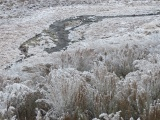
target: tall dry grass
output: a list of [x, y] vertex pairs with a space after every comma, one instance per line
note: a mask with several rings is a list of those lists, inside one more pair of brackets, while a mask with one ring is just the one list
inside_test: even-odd
[[[109, 118], [117, 120], [122, 118], [125, 120], [132, 118], [136, 119], [140, 118], [142, 120], [159, 120], [160, 105], [159, 102], [160, 97], [159, 94], [160, 89], [159, 88], [160, 83], [159, 66], [158, 62], [151, 61], [150, 56], [150, 51], [145, 49], [145, 46], [135, 45], [128, 45], [128, 44], [119, 49], [111, 49], [109, 52], [104, 49], [100, 53], [95, 50], [91, 49], [80, 49], [75, 52], [70, 52], [64, 51], [59, 57], [60, 62], [47, 65], [39, 65], [32, 67], [25, 67], [23, 72], [28, 73], [32, 73], [31, 76], [34, 73], [45, 78], [46, 79], [40, 80], [36, 79], [34, 83], [36, 87], [34, 89], [40, 91], [40, 95], [31, 93], [25, 97], [23, 104], [18, 105], [17, 102], [9, 101], [14, 106], [16, 110], [14, 114], [18, 120], [23, 120], [25, 116], [28, 119], [33, 119], [37, 118], [48, 119], [71, 120], [90, 120], [94, 118], [99, 118], [100, 113], [107, 113]], [[34, 77], [30, 77], [34, 81], [35, 79]], [[149, 66], [151, 67], [146, 68], [145, 65]], [[39, 113], [34, 111], [38, 109]], [[155, 60], [158, 61], [158, 56]], [[145, 66], [141, 66], [142, 63]], [[8, 106], [12, 106], [9, 103]], [[118, 111], [122, 111], [117, 114]], [[115, 115], [119, 115], [118, 117]]]

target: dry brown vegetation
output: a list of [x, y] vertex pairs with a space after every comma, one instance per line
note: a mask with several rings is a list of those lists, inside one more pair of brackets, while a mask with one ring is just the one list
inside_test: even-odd
[[[131, 118], [145, 120], [160, 120], [160, 101], [159, 90], [160, 81], [159, 68], [157, 63], [153, 70], [150, 70], [150, 72], [147, 72], [138, 67], [138, 61], [141, 61], [143, 59], [150, 60], [149, 57], [150, 52], [141, 46], [135, 45], [130, 45], [126, 44], [122, 49], [116, 50], [107, 51], [103, 49], [100, 54], [92, 49], [77, 50], [74, 54], [71, 52], [63, 52], [60, 56], [60, 61], [59, 66], [55, 64], [39, 65], [32, 67], [25, 67], [24, 72], [31, 74], [35, 73], [38, 76], [42, 76], [46, 82], [42, 81], [40, 77], [32, 77], [33, 81], [33, 86], [36, 86], [36, 90], [42, 92], [32, 92], [23, 96], [23, 101], [21, 98], [17, 99], [9, 99], [8, 109], [10, 105], [16, 109], [9, 115], [10, 112], [6, 112], [6, 115], [1, 115], [1, 118], [6, 118], [10, 119], [14, 114], [18, 120], [22, 120], [26, 118], [31, 120], [36, 118], [37, 115], [35, 111], [37, 108], [40, 112], [41, 118], [45, 119], [49, 118], [50, 119], [78, 120], [90, 120], [96, 117], [98, 118], [101, 113], [113, 114], [109, 116], [114, 120], [119, 120], [121, 116], [124, 120], [128, 120]], [[119, 118], [114, 117], [114, 113], [119, 112], [117, 111], [121, 111]], [[152, 65], [154, 61], [147, 63]], [[4, 81], [1, 77], [2, 86]], [[1, 86], [2, 92], [4, 88]], [[10, 83], [11, 85], [14, 83]]]

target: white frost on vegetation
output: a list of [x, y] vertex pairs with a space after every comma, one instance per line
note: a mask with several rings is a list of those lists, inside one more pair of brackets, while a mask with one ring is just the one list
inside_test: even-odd
[[[106, 120], [117, 120], [121, 119], [121, 113], [126, 112], [126, 116], [123, 115], [124, 119], [140, 119], [137, 113], [145, 115], [152, 115], [155, 110], [159, 111], [160, 105], [159, 97], [160, 87], [160, 44], [160, 19], [159, 15], [155, 16], [149, 16], [129, 18], [118, 18], [104, 19], [101, 21], [86, 25], [80, 26], [73, 30], [70, 30], [69, 38], [74, 43], [70, 43], [66, 51], [61, 51], [50, 54], [43, 51], [44, 48], [55, 47], [55, 44], [44, 45], [45, 41], [51, 42], [51, 38], [47, 36], [42, 37], [44, 41], [41, 41], [39, 47], [29, 49], [29, 54], [35, 54], [35, 55], [25, 59], [23, 55], [20, 55], [18, 48], [22, 43], [31, 38], [36, 34], [39, 34], [42, 30], [47, 29], [50, 24], [57, 20], [63, 20], [70, 17], [85, 15], [109, 16], [153, 13], [159, 11], [159, 5], [158, 1], [152, 2], [145, 2], [138, 1], [127, 3], [123, 2], [118, 5], [117, 1], [91, 5], [59, 6], [46, 8], [53, 0], [48, 0], [44, 5], [44, 1], [38, 5], [37, 3], [26, 3], [26, 8], [20, 10], [15, 6], [22, 5], [17, 3], [17, 1], [13, 1], [14, 5], [12, 10], [6, 10], [5, 3], [10, 5], [9, 1], [0, 5], [3, 11], [0, 11], [0, 39], [0, 97], [0, 119], [8, 119], [15, 120], [20, 115], [15, 111], [17, 110], [18, 100], [20, 100], [25, 103], [25, 96], [34, 93], [35, 91], [43, 95], [40, 97], [33, 94], [37, 98], [35, 99], [29, 96], [33, 109], [38, 110], [34, 119], [55, 119], [69, 117], [74, 114], [83, 119], [89, 119], [98, 120], [102, 118]], [[130, 117], [125, 118], [128, 114], [128, 106], [133, 110], [135, 110]], [[3, 70], [7, 65], [11, 65], [9, 69]], [[22, 61], [18, 63], [15, 62], [22, 57]], [[95, 114], [99, 114], [99, 118], [94, 118]], [[64, 0], [60, 5], [67, 4]], [[67, 30], [71, 29], [69, 27], [65, 29]], [[31, 9], [29, 11], [27, 7]], [[35, 109], [35, 103], [37, 108]]]

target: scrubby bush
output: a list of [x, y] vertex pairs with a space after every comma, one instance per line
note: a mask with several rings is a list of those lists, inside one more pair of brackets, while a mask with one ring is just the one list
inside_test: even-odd
[[[125, 120], [133, 119], [152, 120], [158, 120], [160, 115], [160, 105], [159, 107], [160, 91], [160, 53], [158, 47], [158, 38], [147, 44], [139, 44], [139, 45], [131, 43], [115, 47], [101, 46], [102, 48], [97, 47], [81, 49], [61, 51], [55, 55], [57, 57], [50, 58], [51, 60], [49, 64], [39, 64], [30, 66], [24, 65], [19, 73], [16, 73], [21, 76], [14, 78], [9, 78], [5, 79], [0, 76], [0, 115], [0, 119], [7, 119], [16, 118], [20, 120], [27, 119], [31, 120], [34, 119], [54, 119], [77, 120], [79, 119], [84, 120], [90, 120], [93, 118], [99, 118], [100, 113], [106, 113], [104, 117], [114, 118], [115, 115], [118, 115], [118, 120], [121, 116]], [[32, 1], [19, 1], [22, 2], [27, 2], [32, 5]], [[120, 112], [116, 114], [119, 110]]]
[[[10, 91], [9, 95], [10, 94], [17, 90], [12, 91], [14, 87], [18, 90], [29, 91], [25, 94], [19, 93], [18, 92], [19, 98], [13, 97], [9, 99], [7, 103], [5, 115], [1, 114], [1, 118], [10, 118], [14, 117], [21, 120], [25, 118], [30, 119], [49, 119], [72, 120], [79, 120], [77, 119], [85, 120], [98, 119], [101, 113], [107, 113], [112, 120], [117, 120], [122, 118], [126, 120], [130, 119], [155, 120], [159, 120], [159, 109], [160, 111], [159, 102], [160, 97], [159, 94], [159, 83], [160, 78], [159, 63], [154, 61], [159, 61], [159, 57], [153, 57], [151, 51], [147, 50], [145, 46], [135, 45], [131, 45], [127, 44], [120, 48], [116, 49], [111, 49], [107, 51], [103, 48], [101, 52], [96, 52], [96, 50], [91, 49], [87, 49], [68, 52], [66, 51], [59, 55], [59, 60], [61, 60], [56, 67], [54, 62], [50, 64], [37, 65], [32, 67], [23, 67], [23, 72], [33, 77], [28, 77], [31, 78], [34, 84], [28, 87], [23, 85], [20, 87], [20, 83], [13, 83], [7, 84], [0, 89], [2, 89], [1, 98], [4, 98], [4, 93]], [[114, 114], [119, 116], [115, 119]], [[34, 92], [34, 89], [41, 92]], [[12, 112], [11, 116], [7, 116]], [[2, 83], [5, 80], [1, 79]], [[12, 106], [15, 108], [11, 110]], [[45, 79], [41, 79], [42, 76]], [[39, 76], [38, 78], [34, 76]], [[116, 114], [119, 110], [120, 112]], [[36, 75], [32, 74], [35, 73]], [[35, 86], [34, 88], [31, 87]]]

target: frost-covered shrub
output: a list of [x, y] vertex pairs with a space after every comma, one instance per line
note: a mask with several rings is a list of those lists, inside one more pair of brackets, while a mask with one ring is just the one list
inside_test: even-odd
[[[138, 95], [137, 83], [135, 82], [131, 83], [126, 83], [125, 87], [122, 91], [119, 91], [119, 92], [116, 97], [117, 97], [116, 100], [116, 109], [118, 110], [122, 110], [121, 115], [124, 119], [128, 119], [132, 117], [136, 118], [140, 117], [138, 116], [144, 112], [139, 110], [142, 108], [140, 107], [144, 108], [146, 106], [142, 103], [145, 101], [146, 101], [146, 97], [147, 97], [145, 93], [144, 93], [140, 95]], [[141, 103], [137, 100], [141, 100], [140, 99], [144, 101]], [[122, 89], [118, 86], [116, 86], [120, 88], [117, 90]], [[124, 87], [124, 85], [121, 86]], [[124, 84], [125, 84], [125, 83], [121, 83]]]
[[[13, 116], [12, 115], [16, 114], [16, 105], [18, 105], [18, 104], [17, 100], [20, 99], [18, 100], [23, 100], [23, 96], [25, 96], [27, 92], [31, 92], [31, 90], [26, 86], [21, 84], [13, 83], [15, 84], [7, 85], [6, 85], [0, 93], [1, 100], [0, 105], [1, 111], [0, 111], [2, 119], [3, 118], [5, 118], [9, 119]], [[11, 106], [13, 111], [14, 109], [13, 113], [14, 111], [14, 114], [10, 114], [9, 109]]]
[[[90, 119], [94, 117], [94, 116], [98, 116], [101, 112], [106, 111], [108, 112], [110, 107], [114, 104], [113, 102], [114, 90], [116, 85], [115, 85], [118, 79], [115, 74], [110, 73], [104, 74], [106, 73], [96, 73], [96, 71], [100, 70], [103, 66], [95, 68], [95, 70], [94, 74], [92, 74], [88, 72], [83, 72], [83, 73], [72, 68], [64, 69], [52, 69], [51, 72], [48, 77], [47, 83], [43, 85], [40, 89], [41, 92], [47, 96], [43, 99], [38, 100], [36, 101], [45, 104], [45, 103], [51, 106], [51, 110], [47, 111], [45, 110], [41, 107], [42, 110], [46, 111], [45, 117], [47, 117], [54, 118], [59, 117], [64, 113], [63, 119], [64, 118], [68, 118], [72, 119], [79, 118], [83, 120], [84, 119]], [[105, 105], [106, 102], [110, 103], [110, 105], [106, 104]], [[99, 76], [95, 76], [99, 74]]]
[[80, 49], [73, 52], [72, 50], [69, 54], [69, 52], [63, 52], [60, 57], [61, 63], [61, 67], [63, 68], [67, 68], [69, 67], [77, 69], [79, 71], [90, 71], [92, 68], [94, 64], [94, 60], [96, 59], [96, 54], [94, 50], [95, 49]]
[[[100, 54], [91, 49], [77, 50], [79, 51], [73, 52], [74, 51], [69, 52], [65, 51], [60, 56], [61, 63], [60, 61], [56, 68], [54, 64], [49, 67], [48, 74], [43, 75], [47, 81], [39, 84], [39, 88], [42, 93], [46, 96], [42, 99], [37, 100], [37, 102], [51, 107], [47, 107], [48, 109], [41, 107], [41, 112], [43, 111], [44, 116], [40, 115], [44, 118], [58, 119], [91, 119], [98, 116], [102, 113], [114, 113], [121, 110], [120, 116], [125, 119], [129, 119], [132, 117], [135, 119], [142, 118], [149, 115], [149, 106], [153, 101], [149, 94], [156, 96], [158, 95], [158, 87], [151, 85], [149, 81], [154, 81], [154, 76], [158, 76], [158, 72], [153, 72], [151, 76], [149, 73], [146, 77], [141, 75], [141, 74], [145, 75], [145, 71], [140, 70], [142, 69], [139, 65], [138, 61], [143, 61], [143, 59], [150, 60], [148, 57], [149, 52], [144, 46], [132, 45], [128, 45], [128, 44], [119, 49], [114, 49], [110, 51], [102, 51]], [[42, 75], [38, 73], [44, 72], [43, 69], [39, 69], [39, 65], [29, 69], [33, 72], [33, 71], [40, 71], [35, 73]], [[147, 82], [147, 86], [150, 85], [145, 91], [145, 82]], [[150, 92], [151, 89], [155, 89], [156, 93], [152, 90], [153, 93]], [[123, 78], [119, 76], [125, 77]], [[152, 80], [150, 77], [152, 76]]]
[[37, 65], [30, 67], [24, 66], [22, 70], [23, 71], [27, 73], [32, 75], [33, 76], [41, 76], [45, 77], [46, 76], [50, 73], [50, 70], [51, 64], [37, 64]]
[[[83, 77], [79, 74], [79, 72], [74, 69], [69, 68], [71, 69], [69, 69], [53, 69], [49, 75], [47, 82], [41, 89], [41, 90], [46, 96], [46, 103], [48, 99], [49, 104], [52, 106], [52, 115], [49, 117], [53, 118], [55, 114], [55, 116], [59, 116], [60, 113], [72, 111], [74, 108], [74, 103], [75, 104], [79, 104], [78, 102], [78, 100], [82, 101], [76, 97], [80, 97], [75, 93], [80, 92], [80, 89], [84, 87], [84, 81]], [[79, 105], [75, 105], [76, 106], [78, 106]], [[82, 99], [83, 101], [83, 96]], [[77, 98], [77, 102], [76, 100]]]
[[[1, 98], [0, 107], [0, 118], [3, 119], [12, 119], [13, 117], [17, 119], [23, 119], [28, 118], [26, 119], [34, 120], [35, 118], [35, 109], [37, 106], [38, 105], [34, 102], [38, 99], [42, 98], [43, 96], [42, 94], [31, 89], [25, 85], [20, 83], [13, 83], [18, 81], [15, 81], [18, 79], [11, 79], [12, 81], [13, 82], [9, 84], [5, 84], [5, 86], [2, 82], [3, 87], [1, 92], [0, 90], [0, 100]], [[4, 79], [4, 83], [6, 82]]]
[[122, 120], [124, 119], [120, 117], [120, 113], [122, 111], [118, 111], [120, 112], [117, 112], [114, 114], [112, 113], [108, 115], [107, 113], [103, 113], [99, 115], [99, 117], [100, 119], [95, 118], [91, 120]]
[[144, 118], [146, 119], [149, 119], [156, 120], [160, 119], [160, 103], [159, 99], [155, 101], [154, 101], [152, 105], [150, 107], [149, 113], [149, 117]]
[[116, 87], [116, 83], [120, 80], [115, 73], [111, 73], [107, 71], [107, 67], [105, 66], [102, 65], [104, 64], [98, 64], [100, 65], [95, 65], [94, 67], [92, 80], [89, 82], [95, 90], [93, 94], [93, 106], [94, 106], [93, 108], [95, 116], [98, 116], [100, 113], [105, 112], [109, 113], [114, 111], [114, 101], [115, 97], [114, 97], [116, 93], [115, 94]]
[[120, 49], [115, 50], [111, 51], [106, 51], [105, 54], [105, 58], [104, 56], [105, 61], [105, 65], [107, 66], [109, 72], [115, 72], [117, 76], [121, 77], [120, 76], [124, 77], [129, 73], [133, 71], [134, 71], [135, 67], [134, 69], [133, 62], [136, 60], [145, 59], [146, 57], [149, 53], [149, 51], [142, 46], [134, 45], [127, 45], [129, 44], [126, 45]]
[[[39, 90], [44, 96], [34, 95], [38, 93], [36, 93], [27, 87], [28, 92], [25, 92], [28, 94], [22, 95], [25, 93], [20, 93], [21, 96], [20, 99], [16, 98], [12, 99], [13, 103], [8, 105], [9, 107], [14, 106], [13, 113], [10, 118], [16, 115], [17, 119], [19, 116], [22, 120], [24, 115], [29, 119], [33, 119], [38, 118], [47, 119], [78, 120], [76, 119], [87, 120], [92, 119], [99, 116], [102, 113], [107, 113], [113, 116], [109, 116], [113, 118], [115, 112], [120, 111], [119, 116], [125, 119], [129, 119], [133, 117], [135, 119], [141, 118], [142, 120], [147, 118], [148, 120], [152, 119], [149, 116], [158, 115], [155, 111], [159, 111], [158, 102], [152, 107], [150, 105], [159, 98], [159, 66], [158, 62], [153, 61], [158, 61], [158, 57], [155, 59], [151, 59], [149, 51], [144, 46], [132, 45], [126, 45], [121, 48], [106, 51], [103, 49], [102, 51], [96, 52], [96, 50], [91, 49], [87, 49], [68, 52], [69, 51], [65, 51], [56, 58], [62, 61], [58, 63], [48, 64], [40, 64], [30, 67], [23, 67], [22, 70], [28, 77], [32, 81], [33, 85], [28, 85], [27, 81], [22, 83]], [[21, 101], [22, 104], [19, 105], [16, 101]], [[17, 85], [21, 85], [20, 83], [16, 83]], [[32, 115], [28, 117], [28, 113]], [[22, 85], [22, 88], [27, 88]], [[9, 85], [8, 83], [6, 87]]]
[[[24, 96], [23, 100], [17, 100], [17, 103], [14, 105], [16, 109], [16, 113], [17, 119], [24, 120], [22, 119], [35, 120], [36, 113], [35, 112], [36, 108], [39, 107], [37, 103], [36, 102], [37, 99], [40, 99], [44, 96], [40, 93], [38, 92], [34, 92], [32, 93], [28, 93], [28, 94]], [[41, 107], [43, 108], [42, 105]]]
[[2, 90], [3, 86], [4, 78], [0, 76], [0, 90]]
[[[119, 50], [122, 52], [116, 52], [118, 54], [112, 54], [116, 57], [114, 58], [110, 55], [114, 52], [108, 53], [103, 55], [104, 51], [99, 54], [92, 50], [87, 50], [87, 49], [79, 51], [74, 54], [72, 52], [65, 54], [65, 52], [59, 56], [61, 60], [59, 67], [55, 67], [54, 64], [44, 65], [38, 65], [31, 67], [24, 67], [23, 72], [27, 73], [32, 76], [39, 75], [37, 76], [42, 76], [45, 78], [42, 80], [36, 79], [33, 77], [28, 77], [33, 79], [35, 87], [33, 87], [41, 92], [44, 96], [39, 95], [25, 86], [19, 83], [13, 84], [13, 86], [19, 87], [15, 91], [22, 89], [22, 91], [29, 90], [28, 92], [24, 92], [19, 94], [21, 97], [17, 98], [12, 97], [12, 104], [8, 104], [8, 106], [12, 111], [10, 118], [16, 115], [17, 119], [19, 116], [22, 120], [24, 115], [26, 117], [29, 119], [41, 118], [45, 119], [78, 120], [76, 119], [87, 120], [92, 119], [99, 116], [102, 113], [107, 113], [113, 116], [109, 116], [114, 119], [114, 113], [121, 111], [119, 117], [126, 119], [134, 118], [133, 119], [151, 120], [151, 117], [155, 118], [155, 120], [158, 118], [159, 106], [159, 101], [158, 103], [159, 95], [159, 82], [160, 78], [159, 73], [159, 64], [155, 63], [153, 59], [150, 59], [148, 52], [144, 49], [139, 47], [134, 48], [133, 46], [125, 46], [124, 50]], [[118, 69], [117, 65], [122, 63], [125, 61], [133, 70], [126, 74], [124, 78], [120, 77], [116, 69]], [[78, 66], [80, 66], [79, 61], [81, 57], [88, 58], [84, 60], [84, 67], [88, 68], [88, 63], [91, 63], [89, 69], [77, 70]], [[9, 88], [9, 83], [4, 90], [3, 88], [3, 92], [8, 92], [12, 90], [12, 84]], [[110, 70], [109, 63], [110, 62], [114, 69]], [[130, 47], [132, 48], [133, 52], [128, 53]], [[21, 101], [22, 104], [19, 104], [15, 101]], [[125, 64], [121, 67], [125, 70]], [[133, 50], [141, 52], [134, 53]], [[6, 116], [8, 112], [5, 110]], [[26, 85], [26, 82], [22, 83]], [[155, 99], [158, 102], [154, 102]], [[28, 116], [29, 113], [32, 116]], [[116, 58], [116, 62], [114, 61]], [[106, 65], [106, 61], [108, 62]], [[13, 105], [13, 109], [11, 109]]]
[[[21, 76], [14, 79], [1, 79], [1, 85], [0, 98], [2, 102], [0, 104], [1, 109], [0, 116], [2, 119], [15, 117], [16, 118], [24, 119], [25, 116], [28, 119], [49, 119], [72, 120], [90, 120], [94, 118], [98, 118], [101, 113], [108, 113], [107, 117], [113, 118], [117, 111], [121, 111], [117, 116], [128, 120], [139, 119], [146, 120], [159, 119], [159, 103], [160, 95], [159, 97], [160, 87], [160, 60], [159, 51], [156, 45], [154, 49], [146, 45], [127, 44], [116, 48], [103, 48], [71, 50], [60, 52], [62, 53], [55, 53], [57, 57], [55, 58], [51, 58], [50, 64], [39, 64], [31, 66], [23, 66], [19, 75]], [[19, 79], [23, 77], [23, 81]]]

